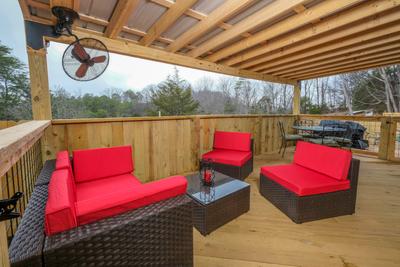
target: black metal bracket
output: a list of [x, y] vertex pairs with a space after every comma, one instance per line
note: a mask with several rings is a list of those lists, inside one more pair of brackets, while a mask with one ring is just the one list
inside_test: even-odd
[[21, 215], [20, 214], [19, 212], [14, 212], [14, 210], [18, 201], [22, 198], [23, 194], [22, 192], [17, 192], [9, 199], [0, 200], [0, 221], [2, 221], [17, 218]]

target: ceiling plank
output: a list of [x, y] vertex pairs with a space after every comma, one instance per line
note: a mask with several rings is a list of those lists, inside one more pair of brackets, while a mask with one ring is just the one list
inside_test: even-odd
[[288, 63], [284, 63], [280, 64], [280, 61], [276, 61], [276, 64], [272, 64], [272, 65], [265, 68], [261, 66], [255, 70], [253, 68], [248, 70], [255, 71], [265, 71], [274, 72], [291, 69], [304, 66], [304, 64], [311, 64], [321, 62], [332, 57], [335, 57], [350, 53], [357, 52], [361, 50], [368, 49], [378, 46], [384, 45], [400, 39], [400, 25], [393, 25], [392, 29], [390, 29], [386, 32], [384, 28], [380, 30], [379, 34], [375, 35], [376, 31], [365, 35], [369, 35], [373, 38], [366, 38], [362, 35], [357, 36], [349, 39], [353, 40], [358, 38], [362, 40], [362, 42], [354, 42], [347, 40], [342, 41], [348, 45], [341, 45], [339, 46], [332, 43], [320, 48], [316, 48], [317, 51], [310, 50], [308, 54], [313, 54], [310, 56], [300, 57], [296, 57]]
[[[311, 60], [319, 55], [323, 54], [327, 55], [341, 50], [346, 47], [354, 45], [367, 44], [372, 41], [376, 41], [377, 38], [385, 38], [392, 34], [398, 34], [400, 31], [400, 12], [393, 14], [392, 18], [385, 17], [377, 20], [378, 26], [362, 32], [355, 32], [355, 28], [351, 28], [344, 30], [338, 34], [328, 35], [319, 40], [314, 40], [310, 43], [305, 43], [302, 45], [298, 45], [304, 50], [298, 51], [297, 46], [287, 49], [287, 53], [279, 53], [282, 57], [275, 57], [275, 54], [266, 56], [268, 61], [248, 69], [254, 71], [259, 71], [274, 68], [277, 66], [288, 65], [291, 63], [299, 62], [303, 60]], [[363, 27], [367, 25], [371, 26], [376, 24], [369, 23], [367, 24], [358, 25], [357, 28]], [[381, 22], [385, 22], [387, 21], [391, 21], [391, 23], [387, 23], [383, 25], [380, 25]], [[335, 38], [344, 36], [349, 36], [351, 37], [339, 38]], [[346, 35], [347, 31], [354, 34]], [[293, 49], [296, 53], [291, 53]], [[242, 65], [237, 66], [241, 69]], [[311, 43], [318, 45], [310, 45]]]
[[[293, 29], [311, 23], [317, 19], [324, 17], [336, 11], [338, 11], [348, 6], [359, 2], [361, 0], [343, 0], [339, 1], [335, 0], [327, 0], [305, 11], [272, 25], [269, 27], [258, 32], [252, 36], [244, 39], [220, 50], [205, 58], [213, 63], [249, 48], [288, 32]], [[238, 62], [235, 61], [229, 61], [225, 64], [232, 65]]]
[[122, 29], [126, 24], [129, 18], [135, 9], [138, 5], [140, 1], [138, 0], [119, 0], [116, 5], [109, 23], [105, 31], [105, 36], [111, 38], [115, 38], [118, 36]]
[[254, 0], [231, 0], [233, 1], [228, 1], [221, 5], [211, 13], [206, 18], [201, 21], [184, 33], [177, 38], [173, 43], [168, 46], [166, 50], [172, 52], [176, 52], [187, 44], [194, 40], [198, 37], [207, 32], [211, 29], [236, 13], [245, 7], [254, 2]]
[[301, 0], [281, 0], [279, 1], [275, 1], [258, 11], [242, 20], [229, 29], [204, 42], [204, 43], [197, 48], [189, 52], [188, 55], [194, 57], [198, 57], [204, 54], [218, 46], [235, 38], [243, 33], [255, 28], [260, 25], [267, 22], [272, 20], [291, 10], [297, 5], [307, 1]]
[[367, 64], [374, 61], [379, 60], [389, 60], [395, 57], [400, 57], [399, 49], [399, 45], [396, 45], [395, 48], [390, 49], [373, 53], [361, 56], [351, 57], [344, 60], [333, 63], [328, 64], [328, 63], [321, 66], [312, 67], [303, 69], [299, 71], [295, 71], [288, 74], [282, 76], [288, 78], [308, 75], [311, 73], [318, 72], [322, 72], [334, 68], [344, 68], [350, 65], [355, 64]]
[[400, 64], [400, 57], [399, 57], [389, 60], [377, 61], [368, 63], [368, 64], [355, 65], [344, 68], [327, 71], [328, 72], [315, 73], [311, 75], [307, 76], [300, 77], [297, 79], [301, 80], [305, 80], [317, 78], [330, 76], [347, 73], [358, 71], [373, 69], [379, 67], [389, 66], [393, 65]]
[[[384, 0], [375, 0], [366, 2], [352, 9], [340, 13], [309, 27], [304, 28], [270, 41], [263, 45], [239, 54], [221, 62], [223, 64], [231, 66], [265, 54], [285, 47], [291, 45], [295, 44], [328, 32], [332, 35], [344, 31], [340, 28], [355, 22], [359, 21], [368, 17], [375, 19], [373, 16], [375, 16], [385, 11], [394, 9], [400, 5], [400, 1]], [[257, 64], [265, 62], [262, 59], [253, 61]]]
[[183, 15], [185, 11], [189, 9], [197, 0], [176, 0], [175, 4], [170, 7], [151, 27], [147, 32], [147, 35], [140, 40], [139, 44], [146, 46], [148, 46], [157, 38], [171, 26], [177, 19]]
[[[105, 44], [110, 52], [131, 56], [167, 63], [177, 65], [208, 71], [246, 78], [285, 84], [295, 85], [298, 81], [291, 80], [273, 76], [234, 68], [194, 58], [153, 48], [140, 45], [122, 40], [108, 38], [77, 29], [74, 33], [80, 38], [85, 37], [92, 37], [100, 40]], [[67, 36], [62, 36], [58, 38], [46, 37], [46, 40], [58, 42], [69, 43], [74, 39]]]
[[17, 0], [19, 1], [19, 5], [21, 9], [21, 11], [25, 20], [30, 20], [31, 16], [28, 5], [27, 0]]
[[[311, 60], [300, 61], [294, 66], [282, 66], [277, 69], [269, 69], [264, 72], [270, 73], [274, 73], [276, 75], [282, 75], [287, 74], [291, 72], [301, 70], [305, 67], [310, 68], [317, 66], [321, 66], [332, 63], [352, 57], [360, 56], [396, 47], [400, 48], [400, 36], [400, 31], [396, 35], [383, 39], [378, 39], [373, 42], [369, 43], [365, 43], [345, 49], [336, 51], [334, 53], [330, 53], [324, 54], [319, 57], [311, 58]], [[399, 50], [400, 55], [400, 49]]]

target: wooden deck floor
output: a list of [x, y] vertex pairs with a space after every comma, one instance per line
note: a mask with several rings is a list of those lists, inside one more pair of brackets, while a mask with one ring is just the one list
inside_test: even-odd
[[265, 199], [261, 197], [258, 191], [258, 178], [260, 166], [278, 164], [289, 162], [293, 154], [289, 152], [283, 160], [277, 154], [265, 155], [256, 157], [253, 174], [247, 180], [251, 185], [251, 206], [250, 211], [205, 237], [202, 236], [194, 229], [194, 242], [195, 266], [227, 266], [231, 267], [242, 266], [331, 266], [359, 267], [364, 266], [400, 266], [400, 165], [360, 156], [361, 163], [357, 201], [356, 214], [306, 223], [299, 225], [294, 223]]

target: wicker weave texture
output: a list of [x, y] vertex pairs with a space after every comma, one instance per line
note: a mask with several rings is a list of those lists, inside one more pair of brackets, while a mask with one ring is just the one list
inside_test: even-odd
[[42, 266], [42, 250], [44, 242], [44, 212], [47, 199], [47, 185], [40, 186], [36, 186], [32, 194], [17, 231], [9, 247], [9, 254], [11, 265], [12, 267], [26, 266], [37, 267]]
[[55, 160], [47, 160], [44, 164], [42, 169], [35, 183], [35, 186], [45, 185], [49, 184], [52, 173], [54, 171], [55, 167]]
[[299, 196], [277, 183], [261, 174], [260, 175], [260, 184], [259, 189], [261, 194], [296, 223], [300, 223], [338, 216], [345, 215], [349, 215], [355, 212], [359, 166], [359, 160], [353, 159], [349, 171], [348, 178], [351, 183], [351, 187], [349, 190], [345, 190], [328, 193], [306, 196]]
[[50, 237], [46, 239], [44, 249], [44, 260], [46, 266], [193, 266], [193, 241], [191, 200], [186, 196], [181, 196], [170, 199], [129, 212], [70, 230]]
[[203, 205], [197, 201], [193, 200], [193, 222], [195, 227], [202, 235], [206, 235], [239, 216], [248, 211], [250, 207], [250, 186], [248, 186], [243, 189], [235, 192], [223, 198], [212, 203], [207, 205]]

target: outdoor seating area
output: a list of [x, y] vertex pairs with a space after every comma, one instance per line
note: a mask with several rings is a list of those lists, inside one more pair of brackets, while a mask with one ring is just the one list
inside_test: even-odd
[[[28, 61], [32, 120], [0, 122], [0, 267], [109, 266], [264, 266], [272, 267], [319, 266], [357, 267], [362, 266], [400, 266], [400, 186], [400, 115], [389, 112], [377, 115], [301, 114], [306, 80], [385, 66], [399, 63], [400, 1], [386, 0], [184, 0], [95, 0], [18, 0], [24, 22]], [[92, 80], [102, 75], [116, 54], [259, 81], [267, 87], [273, 83], [281, 83], [286, 99], [266, 95], [260, 104], [284, 100], [290, 109], [275, 112], [256, 109], [246, 114], [226, 113], [222, 114], [187, 112], [179, 112], [166, 115], [159, 110], [149, 117], [65, 118], [55, 119], [49, 80], [48, 47], [55, 43], [67, 44], [61, 62], [64, 74], [78, 82]], [[130, 72], [132, 79], [143, 74], [141, 68]], [[342, 105], [350, 104], [343, 98]]]

